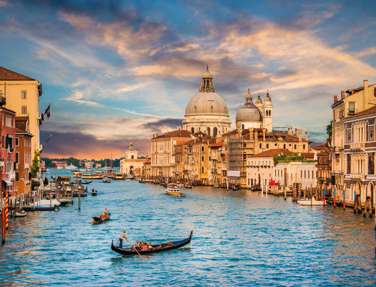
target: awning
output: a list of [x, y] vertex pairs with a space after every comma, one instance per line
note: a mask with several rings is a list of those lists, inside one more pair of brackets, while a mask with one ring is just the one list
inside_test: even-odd
[[6, 186], [11, 187], [12, 186], [12, 182], [9, 180], [2, 180], [5, 184]]

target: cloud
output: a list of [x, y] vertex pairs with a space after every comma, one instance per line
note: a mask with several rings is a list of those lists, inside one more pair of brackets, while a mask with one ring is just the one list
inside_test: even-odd
[[8, 4], [7, 0], [0, 0], [0, 8], [7, 6], [9, 3]]
[[369, 47], [369, 48], [359, 51], [355, 53], [354, 52], [354, 56], [360, 58], [367, 57], [373, 55], [375, 55], [376, 53], [376, 47]]

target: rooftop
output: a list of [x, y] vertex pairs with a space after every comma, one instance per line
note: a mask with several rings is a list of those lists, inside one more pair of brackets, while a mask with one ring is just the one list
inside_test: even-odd
[[35, 81], [35, 79], [29, 77], [19, 73], [13, 71], [0, 66], [0, 80], [7, 81]]
[[192, 135], [189, 131], [185, 130], [184, 130], [178, 129], [180, 130], [176, 130], [164, 133], [165, 134], [158, 135], [152, 138], [154, 139], [163, 138], [180, 137], [191, 137]]

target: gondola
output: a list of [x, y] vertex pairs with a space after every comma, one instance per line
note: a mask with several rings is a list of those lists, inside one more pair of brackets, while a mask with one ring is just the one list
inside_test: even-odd
[[110, 214], [109, 214], [106, 216], [105, 217], [101, 215], [102, 216], [96, 216], [92, 217], [92, 224], [94, 225], [101, 224], [105, 222], [110, 220]]
[[117, 246], [114, 245], [112, 240], [111, 249], [114, 251], [120, 254], [125, 255], [145, 255], [175, 249], [182, 247], [190, 243], [192, 238], [193, 232], [194, 231], [191, 231], [189, 237], [185, 239], [177, 241], [172, 241], [160, 244], [153, 244], [151, 245], [152, 247], [146, 250], [144, 250], [137, 248], [133, 247], [129, 248], [121, 248]]
[[91, 193], [92, 196], [97, 196], [97, 191], [95, 190], [94, 189]]

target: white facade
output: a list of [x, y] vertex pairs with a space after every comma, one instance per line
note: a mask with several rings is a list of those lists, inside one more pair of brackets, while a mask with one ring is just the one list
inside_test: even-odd
[[128, 148], [125, 152], [125, 157], [120, 162], [120, 173], [129, 176], [140, 176], [142, 172], [142, 169], [144, 165], [144, 159], [140, 159], [138, 156], [138, 152], [134, 147], [132, 143], [130, 143]]
[[250, 157], [247, 161], [247, 183], [249, 188], [258, 184], [262, 188], [268, 187], [270, 180], [278, 183], [280, 187], [291, 187], [295, 183], [300, 183], [303, 189], [314, 187], [316, 187], [317, 179], [317, 173], [316, 162], [312, 161], [295, 161], [279, 163], [275, 164], [272, 156], [267, 157]]

